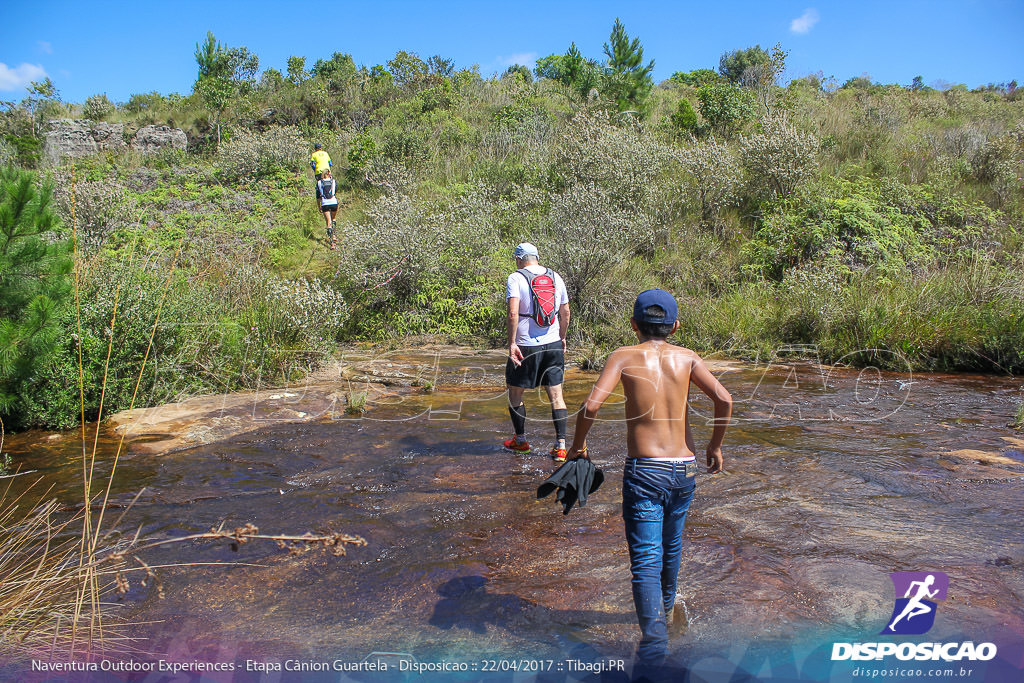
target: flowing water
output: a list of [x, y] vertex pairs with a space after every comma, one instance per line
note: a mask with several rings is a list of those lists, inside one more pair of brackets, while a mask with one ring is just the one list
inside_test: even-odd
[[[432, 394], [413, 387], [371, 398], [362, 417], [331, 411], [315, 421], [272, 423], [225, 440], [167, 453], [151, 452], [141, 438], [130, 444], [118, 467], [113, 496], [124, 531], [159, 539], [252, 523], [265, 533], [345, 531], [368, 541], [339, 558], [314, 550], [294, 557], [269, 543], [185, 542], [147, 552], [147, 564], [238, 562], [161, 569], [164, 598], [134, 582], [118, 613], [128, 620], [153, 622], [133, 628], [153, 656], [178, 661], [281, 662], [444, 661], [508, 668], [517, 660], [553, 660], [557, 666], [540, 676], [527, 670], [501, 674], [500, 680], [578, 680], [585, 674], [565, 662], [630, 662], [638, 635], [619, 505], [625, 427], [621, 402], [606, 403], [590, 439], [592, 459], [607, 472], [606, 483], [586, 504], [564, 517], [553, 497], [537, 501], [536, 487], [554, 468], [546, 454], [552, 431], [545, 397], [528, 391], [526, 398], [534, 455], [513, 455], [500, 448], [509, 431], [500, 355], [493, 352], [423, 351], [392, 354], [376, 363], [434, 385]], [[739, 668], [770, 680], [772, 675], [807, 676], [809, 656], [836, 641], [875, 641], [894, 607], [890, 571], [941, 571], [950, 577], [949, 597], [939, 608], [929, 639], [992, 641], [1000, 645], [1000, 661], [1019, 668], [1024, 631], [1024, 435], [1008, 425], [1023, 395], [1021, 379], [984, 376], [887, 374], [799, 363], [766, 365], [723, 363], [713, 367], [736, 401], [735, 424], [725, 438], [726, 473], [699, 476], [687, 527], [676, 626], [689, 626], [671, 641], [671, 655], [691, 665], [691, 680], [728, 680]], [[6, 447], [25, 468], [37, 469], [61, 501], [80, 502], [81, 446], [71, 436], [49, 439], [27, 434], [7, 438]], [[253, 672], [203, 680], [476, 680], [483, 672], [460, 675]], [[568, 405], [579, 406], [597, 375], [571, 371], [565, 384]], [[710, 403], [701, 397], [691, 405], [698, 445], [707, 440]], [[828, 664], [818, 680], [850, 680], [851, 662]], [[113, 452], [117, 434], [101, 430], [101, 451]], [[280, 396], [298, 411], [304, 399], [302, 391]]]

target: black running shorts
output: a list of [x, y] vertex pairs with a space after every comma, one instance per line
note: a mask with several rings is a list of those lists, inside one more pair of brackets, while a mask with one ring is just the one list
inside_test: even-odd
[[507, 359], [505, 374], [507, 385], [530, 389], [539, 386], [553, 386], [562, 384], [564, 379], [564, 353], [561, 340], [549, 344], [536, 346], [519, 346], [524, 358], [518, 367], [512, 362], [511, 358]]

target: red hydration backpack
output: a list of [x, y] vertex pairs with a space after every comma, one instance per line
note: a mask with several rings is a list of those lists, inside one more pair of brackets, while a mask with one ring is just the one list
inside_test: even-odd
[[524, 268], [517, 271], [526, 278], [531, 294], [531, 316], [540, 326], [549, 327], [554, 324], [557, 314], [556, 286], [554, 276], [554, 272], [547, 268], [543, 274], [535, 274]]

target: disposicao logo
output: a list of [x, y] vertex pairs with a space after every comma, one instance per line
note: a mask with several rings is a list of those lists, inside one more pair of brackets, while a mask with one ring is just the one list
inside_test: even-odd
[[[896, 572], [890, 574], [895, 590], [895, 604], [886, 626], [879, 635], [920, 635], [929, 631], [934, 624], [938, 603], [946, 599], [950, 580], [944, 572]], [[976, 644], [971, 641], [959, 642], [903, 642], [834, 643], [831, 660], [880, 660], [893, 655], [899, 660], [936, 661], [989, 661], [997, 655], [997, 647], [992, 643], [982, 643]]]
[[946, 599], [949, 583], [949, 577], [944, 572], [896, 572], [889, 575], [894, 585], [896, 598], [893, 612], [888, 624], [880, 634], [920, 635], [930, 630], [934, 623], [938, 602]]

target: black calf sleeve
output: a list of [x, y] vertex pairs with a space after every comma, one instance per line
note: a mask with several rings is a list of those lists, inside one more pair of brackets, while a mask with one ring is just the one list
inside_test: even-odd
[[556, 438], [560, 440], [566, 440], [568, 410], [564, 408], [563, 409], [552, 409], [552, 418], [556, 432]]
[[525, 404], [521, 402], [519, 406], [509, 406], [509, 412], [516, 436], [521, 436], [525, 435], [526, 414]]

